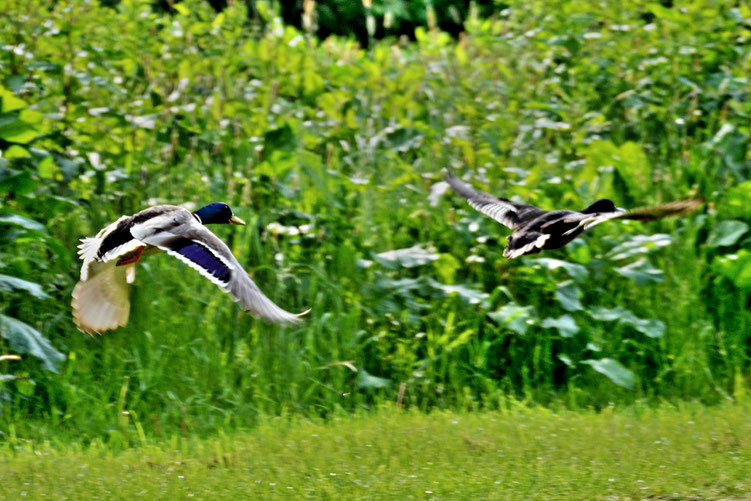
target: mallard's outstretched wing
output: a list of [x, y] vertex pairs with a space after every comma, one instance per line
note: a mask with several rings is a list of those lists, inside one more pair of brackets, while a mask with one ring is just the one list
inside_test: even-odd
[[470, 206], [476, 210], [494, 219], [500, 223], [511, 229], [515, 229], [524, 222], [535, 218], [546, 212], [536, 207], [529, 205], [517, 203], [506, 199], [496, 197], [487, 193], [477, 190], [462, 181], [450, 172], [445, 178], [454, 191], [466, 199]]
[[630, 219], [648, 221], [665, 217], [676, 217], [686, 215], [698, 209], [705, 201], [701, 198], [690, 198], [671, 201], [653, 206], [646, 206], [628, 210], [624, 213], [619, 215], [618, 218], [623, 219]]
[[213, 234], [207, 227], [203, 225], [187, 210], [182, 209], [154, 217], [141, 224], [134, 225], [129, 229], [134, 238], [142, 243], [159, 248], [190, 266], [223, 290], [227, 292], [247, 310], [271, 322], [296, 323], [300, 321], [299, 315], [288, 313], [266, 297], [244, 270], [225, 243]]
[[614, 219], [628, 219], [644, 221], [649, 221], [665, 217], [676, 217], [685, 215], [694, 211], [700, 207], [704, 200], [700, 198], [691, 198], [672, 201], [652, 206], [645, 206], [623, 211], [595, 214], [583, 220], [580, 224], [586, 230], [602, 222]]

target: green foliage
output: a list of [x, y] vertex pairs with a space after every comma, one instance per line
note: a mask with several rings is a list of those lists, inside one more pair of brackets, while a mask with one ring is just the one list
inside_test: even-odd
[[[298, 413], [324, 416], [398, 400], [414, 408], [496, 408], [509, 394], [534, 402], [598, 407], [635, 398], [722, 400], [741, 394], [751, 373], [748, 244], [750, 167], [747, 28], [748, 10], [731, 2], [679, 2], [671, 9], [653, 3], [525, 2], [484, 20], [470, 14], [459, 42], [439, 31], [416, 29], [414, 45], [379, 42], [364, 52], [353, 41], [331, 38], [322, 43], [288, 26], [266, 8], [264, 27], [250, 24], [240, 1], [218, 15], [199, 0], [184, 1], [172, 16], [154, 13], [148, 1], [127, 0], [110, 9], [77, 0], [53, 3], [37, 1], [13, 4], [0, 23], [7, 40], [0, 49], [0, 275], [4, 325], [2, 351], [18, 349], [22, 335], [67, 354], [65, 363], [47, 349], [10, 366], [14, 377], [0, 381], [0, 434], [39, 437], [51, 430], [68, 430], [84, 442], [103, 439], [124, 444], [162, 433], [211, 431], [253, 425], [260, 415]], [[267, 294], [288, 310], [313, 309], [302, 326], [282, 329], [253, 320], [204, 279], [165, 255], [143, 259], [133, 289], [130, 325], [100, 339], [81, 335], [70, 320], [70, 293], [78, 277], [77, 242], [118, 217], [160, 202], [199, 205], [212, 200], [226, 200], [249, 225], [216, 230]], [[623, 207], [700, 194], [708, 201], [706, 214], [670, 221], [604, 224], [561, 250], [509, 262], [500, 256], [506, 230], [467, 206], [441, 181], [446, 165], [479, 188], [543, 206], [581, 208], [606, 195]]]
[[0, 315], [0, 333], [8, 342], [11, 348], [20, 353], [28, 353], [35, 356], [44, 362], [46, 368], [55, 372], [59, 372], [59, 367], [65, 357], [51, 346], [48, 340], [41, 335], [36, 329], [21, 321], [4, 315]]
[[748, 225], [742, 221], [732, 220], [725, 220], [719, 222], [711, 231], [710, 235], [706, 243], [707, 247], [722, 247], [735, 245], [739, 240], [748, 230]]
[[634, 373], [615, 360], [608, 358], [604, 358], [599, 360], [586, 360], [582, 361], [582, 364], [586, 364], [591, 366], [593, 370], [604, 375], [616, 385], [630, 389], [633, 389], [635, 385]]

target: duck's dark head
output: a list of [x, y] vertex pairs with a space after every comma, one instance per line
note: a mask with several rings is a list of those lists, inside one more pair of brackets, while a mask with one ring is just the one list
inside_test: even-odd
[[193, 213], [199, 220], [203, 224], [232, 224], [243, 225], [246, 223], [232, 213], [232, 211], [226, 203], [218, 202], [213, 202], [199, 209]]
[[599, 199], [581, 212], [589, 214], [597, 213], [612, 212], [620, 212], [624, 210], [615, 206], [615, 205], [611, 200], [607, 199]]

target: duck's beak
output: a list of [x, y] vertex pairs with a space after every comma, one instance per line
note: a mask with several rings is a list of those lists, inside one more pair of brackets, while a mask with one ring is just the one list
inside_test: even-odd
[[245, 225], [246, 223], [244, 221], [233, 214], [229, 222], [230, 224], [241, 225]]

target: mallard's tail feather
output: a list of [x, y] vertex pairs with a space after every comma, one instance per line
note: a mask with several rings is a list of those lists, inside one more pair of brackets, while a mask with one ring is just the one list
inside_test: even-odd
[[127, 325], [130, 307], [128, 285], [134, 278], [134, 265], [118, 267], [113, 263], [99, 266], [97, 272], [91, 274], [88, 280], [78, 282], [73, 291], [72, 296], [73, 317], [76, 324], [79, 329], [90, 334], [99, 333]]

